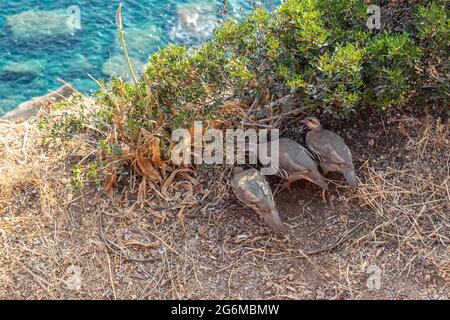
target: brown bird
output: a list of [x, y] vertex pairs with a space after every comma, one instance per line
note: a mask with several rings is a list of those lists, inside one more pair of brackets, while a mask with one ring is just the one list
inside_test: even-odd
[[283, 224], [280, 219], [270, 187], [266, 179], [262, 176], [258, 170], [254, 169], [243, 170], [242, 168], [236, 167], [233, 170], [234, 177], [231, 182], [231, 186], [238, 199], [244, 204], [257, 212], [271, 228], [274, 232], [283, 234], [287, 232], [287, 228]]
[[[279, 138], [279, 165], [278, 175], [287, 180], [283, 187], [289, 186], [293, 182], [304, 179], [309, 181], [319, 186], [324, 190], [329, 190], [328, 186], [324, 178], [320, 173], [314, 160], [313, 157], [309, 151], [298, 143], [288, 138]], [[267, 148], [267, 150], [271, 150], [269, 141]]]
[[356, 188], [358, 185], [358, 181], [355, 172], [351, 153], [348, 147], [340, 136], [333, 132], [322, 128], [319, 120], [314, 117], [308, 117], [300, 122], [309, 127], [310, 131], [306, 134], [306, 146], [318, 157], [320, 165], [325, 176], [329, 172], [339, 172], [343, 174], [351, 187]]

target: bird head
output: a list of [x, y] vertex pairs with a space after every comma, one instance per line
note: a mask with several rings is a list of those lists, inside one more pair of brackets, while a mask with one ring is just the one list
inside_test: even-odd
[[261, 212], [260, 213], [260, 214], [266, 223], [275, 233], [280, 234], [285, 234], [288, 232], [288, 228], [283, 224], [279, 216], [279, 214], [275, 207], [271, 209], [273, 210], [269, 210]]
[[321, 128], [321, 126], [320, 122], [317, 118], [313, 117], [308, 117], [304, 119], [299, 122], [305, 125], [309, 127], [307, 128], [313, 129], [317, 129]]

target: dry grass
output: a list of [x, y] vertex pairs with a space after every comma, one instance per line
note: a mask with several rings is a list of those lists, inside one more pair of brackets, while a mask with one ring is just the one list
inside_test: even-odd
[[[376, 168], [366, 161], [359, 171], [362, 183], [356, 194], [345, 187], [337, 187], [329, 204], [322, 203], [319, 196], [311, 199], [315, 207], [311, 209], [305, 201], [301, 212], [286, 220], [292, 233], [284, 239], [275, 238], [265, 229], [257, 218], [228, 199], [227, 170], [215, 169], [168, 171], [157, 184], [134, 177], [108, 196], [88, 186], [81, 191], [74, 191], [67, 187], [70, 177], [70, 167], [88, 156], [91, 152], [89, 139], [81, 136], [57, 152], [43, 150], [40, 146], [40, 135], [33, 120], [19, 124], [0, 121], [0, 297], [29, 299], [70, 298], [82, 299], [253, 298], [295, 299], [302, 298], [346, 298], [355, 299], [369, 297], [410, 298], [448, 298], [449, 264], [449, 201], [449, 126], [428, 118], [422, 121], [411, 118], [390, 124], [405, 136], [404, 152], [414, 156], [401, 166], [388, 162], [383, 169]], [[365, 286], [367, 264], [375, 261], [381, 265], [388, 278], [409, 288], [408, 294], [386, 284], [386, 294], [370, 293]], [[432, 277], [429, 284], [415, 281], [424, 263]], [[73, 267], [81, 270], [80, 288], [73, 287]], [[362, 210], [367, 214], [357, 215]]]
[[[57, 149], [45, 150], [41, 144], [41, 132], [36, 128], [35, 118], [29, 121], [17, 124], [5, 121], [0, 122], [0, 254], [0, 296], [4, 298], [54, 298], [65, 297], [88, 298], [116, 298], [119, 293], [121, 297], [144, 298], [157, 293], [156, 298], [180, 297], [178, 291], [181, 284], [170, 283], [173, 287], [170, 291], [159, 293], [159, 286], [167, 284], [175, 269], [180, 273], [181, 260], [193, 264], [189, 249], [181, 251], [178, 244], [174, 244], [175, 236], [182, 236], [185, 214], [193, 215], [198, 211], [213, 205], [227, 190], [226, 178], [221, 172], [212, 173], [216, 179], [208, 179], [211, 183], [202, 185], [195, 179], [196, 172], [188, 168], [174, 170], [168, 167], [158, 184], [135, 176], [124, 187], [112, 190], [108, 196], [92, 187], [87, 187], [81, 191], [72, 190], [69, 186], [72, 165], [79, 164], [91, 154], [89, 133], [61, 146]], [[141, 274], [152, 275], [152, 281], [146, 281], [146, 286], [119, 288], [113, 278], [124, 275], [126, 281], [134, 278], [141, 279]], [[67, 286], [73, 279], [72, 267], [81, 268], [83, 283], [93, 284], [82, 288], [87, 291], [71, 291]], [[157, 261], [160, 265], [148, 272], [142, 264]], [[192, 276], [190, 271], [184, 277]], [[141, 162], [136, 166], [145, 167]]]
[[450, 122], [442, 124], [439, 118], [433, 121], [427, 116], [420, 120], [413, 118], [404, 119], [398, 123], [399, 132], [408, 140], [405, 149], [408, 156], [408, 163], [396, 168], [388, 166], [382, 171], [376, 171], [365, 162], [363, 169], [366, 173], [365, 181], [358, 189], [357, 198], [361, 201], [362, 205], [370, 207], [377, 216], [379, 223], [370, 232], [355, 240], [354, 245], [368, 240], [376, 245], [394, 243], [399, 254], [398, 269], [409, 274], [415, 261], [426, 259], [432, 262], [443, 278], [448, 279], [448, 270], [450, 263], [450, 162]]
[[368, 241], [378, 246], [391, 244], [395, 245], [399, 255], [398, 267], [400, 272], [405, 272], [408, 276], [414, 262], [426, 259], [431, 260], [443, 277], [449, 279], [443, 270], [448, 269], [449, 265], [450, 226], [448, 214], [449, 206], [449, 177], [443, 180], [437, 180], [432, 177], [421, 178], [414, 170], [400, 170], [389, 168], [384, 172], [376, 172], [371, 168], [366, 167], [368, 174], [368, 181], [359, 188], [358, 197], [365, 206], [369, 206], [377, 215], [379, 224], [366, 234], [353, 241], [353, 245]]

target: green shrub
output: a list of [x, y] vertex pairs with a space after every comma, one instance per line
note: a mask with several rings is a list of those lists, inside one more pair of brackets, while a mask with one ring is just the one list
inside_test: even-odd
[[413, 70], [414, 64], [417, 63], [421, 55], [421, 50], [411, 39], [406, 33], [392, 33], [384, 32], [370, 39], [367, 44], [366, 48], [367, 56], [364, 68], [364, 80], [366, 87], [364, 91], [366, 103], [373, 105], [383, 110], [393, 105], [401, 105], [403, 101], [414, 75]]
[[276, 87], [276, 67], [279, 60], [281, 47], [280, 42], [275, 32], [276, 28], [274, 19], [268, 12], [261, 8], [257, 8], [244, 21], [238, 22], [231, 19], [227, 20], [222, 26], [214, 31], [214, 38], [211, 42], [213, 46], [218, 46], [226, 51], [227, 62], [230, 66], [237, 65], [238, 72], [233, 73], [235, 77], [242, 79], [240, 87], [234, 88], [238, 96], [245, 90], [245, 85], [250, 79], [256, 82], [256, 86], [259, 91], [262, 87], [273, 89]]
[[276, 13], [277, 22], [280, 28], [280, 37], [284, 46], [285, 50], [292, 50], [294, 54], [303, 54], [305, 59], [312, 54], [316, 53], [326, 42], [329, 35], [329, 31], [325, 29], [321, 12], [318, 7], [316, 1], [312, 0], [288, 0], [281, 4]]
[[357, 47], [351, 43], [344, 43], [337, 45], [333, 54], [326, 52], [318, 59], [317, 67], [320, 72], [317, 78], [318, 82], [317, 88], [321, 95], [321, 99], [325, 102], [324, 111], [332, 114], [335, 113], [333, 107], [340, 110], [339, 113], [345, 115], [354, 109], [360, 99], [361, 88], [363, 83], [361, 74], [363, 61], [366, 49]]
[[[450, 63], [449, 59], [450, 53], [450, 22], [449, 9], [445, 5], [446, 1], [438, 1], [434, 0], [427, 5], [421, 5], [415, 10], [415, 14], [417, 30], [417, 37], [419, 38], [424, 51], [424, 58], [422, 63], [423, 67], [421, 67], [422, 75], [429, 84], [428, 91], [433, 90], [433, 95], [432, 99], [443, 105], [448, 105], [448, 101], [450, 94], [450, 83], [449, 79], [450, 71]], [[423, 98], [422, 100], [431, 100]]]
[[450, 20], [448, 11], [443, 3], [445, 1], [433, 1], [427, 6], [419, 5], [415, 13], [417, 21], [416, 23], [418, 31], [418, 36], [421, 40], [430, 42], [434, 47], [441, 48], [446, 48], [448, 53], [450, 37]]
[[[62, 142], [73, 139], [76, 135], [81, 133], [85, 131], [85, 124], [87, 121], [84, 114], [80, 112], [74, 113], [63, 112], [58, 118], [54, 118], [43, 116], [40, 118], [37, 124], [38, 128], [44, 133], [43, 138], [43, 142], [45, 147], [49, 147], [52, 142], [58, 142], [53, 145], [59, 146], [59, 142]], [[63, 105], [58, 105], [57, 105], [59, 109]]]
[[330, 31], [330, 37], [333, 42], [350, 41], [364, 41], [368, 36], [368, 31], [366, 26], [367, 16], [367, 4], [359, 0], [317, 0], [317, 5], [321, 12], [325, 27]]
[[132, 166], [143, 175], [154, 176], [149, 168], [164, 168], [163, 161], [167, 159], [171, 133], [176, 128], [192, 128], [193, 120], [204, 120], [204, 126], [213, 126], [219, 123], [234, 123], [233, 112], [221, 112], [225, 101], [231, 98], [242, 102], [230, 106], [241, 111], [264, 95], [264, 103], [291, 94], [297, 95], [305, 106], [318, 113], [326, 113], [337, 118], [344, 118], [365, 108], [387, 110], [393, 106], [401, 107], [412, 90], [420, 92], [421, 82], [415, 70], [424, 70], [438, 61], [435, 65], [442, 73], [439, 83], [443, 90], [443, 107], [448, 107], [448, 73], [449, 21], [445, 1], [432, 1], [412, 9], [418, 27], [403, 31], [395, 30], [367, 30], [366, 23], [368, 16], [365, 0], [287, 0], [271, 13], [259, 7], [241, 21], [229, 19], [214, 31], [213, 38], [195, 49], [170, 45], [152, 55], [143, 75], [136, 85], [116, 78], [107, 83], [99, 82], [101, 88], [97, 94], [97, 108], [92, 114], [75, 117], [71, 114], [60, 117], [58, 121], [42, 119], [41, 127], [50, 137], [72, 137], [86, 128], [85, 122], [96, 129], [98, 142], [98, 158], [104, 166], [82, 167], [89, 173], [76, 172], [76, 179], [96, 175], [101, 168], [110, 183], [116, 176], [129, 173]]

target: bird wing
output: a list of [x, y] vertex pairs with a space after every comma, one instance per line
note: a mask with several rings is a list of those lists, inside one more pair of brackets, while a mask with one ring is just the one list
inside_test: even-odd
[[309, 155], [306, 148], [295, 142], [287, 139], [280, 140], [280, 168], [290, 173], [307, 173], [311, 171], [310, 167], [313, 165], [314, 161]]
[[346, 164], [346, 160], [342, 156], [336, 149], [330, 146], [329, 151], [328, 149], [327, 156], [328, 162], [330, 162], [337, 165], [344, 165]]
[[352, 162], [350, 152], [348, 148], [342, 139], [338, 135], [333, 132], [326, 130], [322, 130], [315, 134], [310, 136], [308, 140], [308, 144], [310, 148], [320, 159], [322, 161], [341, 166]]
[[288, 152], [284, 152], [280, 154], [280, 163], [281, 161], [280, 167], [285, 170], [291, 173], [296, 172], [305, 172], [305, 173], [309, 171], [307, 167], [300, 162], [297, 158], [295, 154], [293, 155]]

